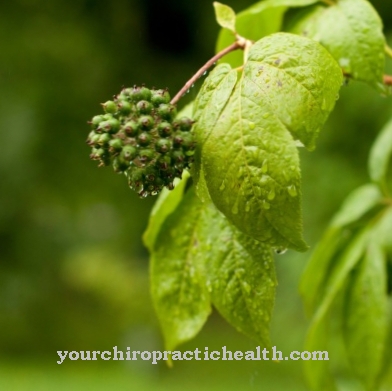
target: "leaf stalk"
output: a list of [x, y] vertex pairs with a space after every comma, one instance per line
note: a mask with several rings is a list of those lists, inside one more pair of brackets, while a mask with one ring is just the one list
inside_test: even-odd
[[227, 54], [238, 49], [242, 49], [246, 48], [247, 40], [243, 40], [237, 39], [234, 43], [224, 49], [216, 54], [201, 67], [185, 84], [180, 90], [173, 98], [170, 103], [175, 105], [181, 98], [193, 85], [202, 75], [204, 75], [207, 70], [212, 66], [220, 59]]

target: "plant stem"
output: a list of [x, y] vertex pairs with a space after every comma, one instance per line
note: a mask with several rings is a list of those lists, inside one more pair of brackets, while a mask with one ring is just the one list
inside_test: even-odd
[[239, 49], [243, 49], [244, 43], [238, 40], [218, 53], [209, 60], [189, 79], [181, 89], [173, 98], [170, 103], [175, 105], [180, 99], [192, 86], [203, 74], [221, 58], [225, 55], [235, 50]]
[[391, 59], [392, 57], [392, 48], [387, 44], [385, 44], [385, 52]]
[[[392, 75], [388, 75], [386, 73], [383, 77], [383, 83], [388, 86], [392, 86]], [[352, 75], [348, 73], [343, 72], [343, 75], [348, 78], [352, 78]]]

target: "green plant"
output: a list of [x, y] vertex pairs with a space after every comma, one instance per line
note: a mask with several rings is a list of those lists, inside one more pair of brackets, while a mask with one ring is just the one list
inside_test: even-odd
[[[115, 100], [104, 103], [105, 115], [92, 118], [93, 130], [87, 141], [93, 148], [92, 158], [104, 165], [113, 160], [115, 171], [126, 172], [130, 184], [142, 197], [162, 191], [152, 211], [144, 241], [151, 253], [151, 284], [152, 296], [168, 349], [172, 349], [195, 336], [203, 326], [213, 306], [237, 329], [265, 346], [269, 345], [269, 325], [274, 302], [276, 283], [273, 252], [282, 253], [288, 248], [305, 252], [308, 248], [302, 237], [301, 180], [298, 146], [313, 150], [319, 132], [335, 105], [342, 83], [354, 81], [365, 82], [385, 95], [389, 93], [392, 78], [384, 73], [385, 54], [392, 55], [382, 32], [382, 22], [367, 0], [265, 0], [236, 15], [230, 7], [214, 2], [217, 20], [222, 28], [217, 41], [217, 54], [200, 69], [171, 101], [167, 91], [152, 92], [144, 87], [124, 90]], [[334, 308], [339, 293], [344, 296], [343, 329], [348, 358], [354, 371], [369, 391], [379, 389], [383, 375], [392, 362], [388, 350], [388, 288], [391, 282], [392, 232], [392, 201], [389, 191], [388, 163], [392, 152], [392, 126], [390, 122], [373, 147], [369, 164], [372, 183], [360, 189], [348, 199], [314, 252], [301, 284], [301, 290], [312, 318], [307, 345], [310, 350], [321, 350], [328, 338], [328, 315]], [[306, 365], [310, 384], [317, 390], [334, 390], [334, 380], [323, 363], [309, 361]], [[205, 80], [195, 100], [176, 115], [176, 104], [183, 94], [218, 60], [217, 64]], [[289, 25], [283, 25], [283, 18], [289, 7], [299, 9]]]

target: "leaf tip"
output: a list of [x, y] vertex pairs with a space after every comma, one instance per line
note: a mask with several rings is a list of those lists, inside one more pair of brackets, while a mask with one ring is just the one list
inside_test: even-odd
[[223, 28], [225, 28], [234, 33], [236, 33], [235, 23], [236, 21], [236, 15], [233, 9], [230, 7], [226, 5], [216, 1], [212, 3], [214, 7], [216, 20], [219, 25]]

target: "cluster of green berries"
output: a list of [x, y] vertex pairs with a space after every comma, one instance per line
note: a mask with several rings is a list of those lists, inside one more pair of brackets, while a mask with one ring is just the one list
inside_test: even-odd
[[189, 167], [193, 160], [195, 142], [191, 129], [194, 121], [185, 117], [176, 119], [176, 106], [170, 103], [170, 96], [167, 90], [134, 86], [133, 88], [126, 88], [111, 100], [103, 104], [105, 114], [94, 116], [91, 121], [92, 130], [87, 139], [87, 144], [93, 148], [89, 158], [99, 161], [99, 166], [106, 166], [112, 164], [114, 171], [118, 173], [124, 173], [128, 179], [129, 186], [138, 193], [140, 197], [158, 194], [165, 186], [170, 190], [174, 188], [173, 180], [177, 177], [181, 178], [183, 170]]

